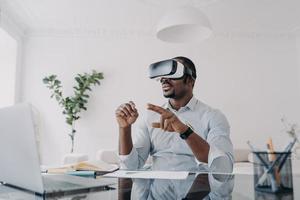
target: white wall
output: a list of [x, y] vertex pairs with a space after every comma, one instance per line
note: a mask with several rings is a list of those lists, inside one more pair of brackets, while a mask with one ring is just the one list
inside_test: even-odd
[[298, 73], [298, 78], [299, 76], [298, 80], [298, 84], [300, 88], [300, 39], [299, 35], [300, 37], [299, 33], [296, 38], [297, 38], [296, 41], [297, 55], [299, 65], [298, 66], [298, 72], [297, 70]]
[[152, 62], [180, 55], [189, 56], [197, 64], [198, 78], [195, 88], [195, 96], [212, 106], [221, 109], [227, 116], [232, 127], [231, 137], [236, 148], [246, 147], [245, 142], [249, 139], [258, 146], [263, 146], [268, 137], [272, 135], [276, 146], [281, 147], [287, 143], [288, 137], [283, 133], [280, 118], [284, 115], [293, 120], [299, 119], [299, 104], [298, 66], [296, 45], [295, 40], [288, 38], [248, 37], [231, 37], [219, 36], [197, 45], [173, 45], [160, 42], [148, 35], [140, 37], [136, 36], [112, 36], [88, 38], [84, 37], [29, 37], [24, 46], [24, 60], [21, 99], [32, 103], [40, 112], [41, 122], [40, 132], [42, 139], [42, 155], [44, 164], [55, 163], [59, 162], [63, 154], [67, 153], [70, 148], [70, 143], [67, 135], [69, 131], [56, 101], [49, 98], [50, 92], [42, 83], [42, 78], [46, 75], [54, 73], [61, 79], [65, 90], [65, 94], [71, 94], [74, 74], [81, 72], [87, 72], [91, 69], [96, 69], [104, 73], [105, 78], [102, 82], [101, 86], [93, 89], [87, 112], [82, 113], [82, 118], [78, 123], [78, 133], [75, 147], [77, 152], [86, 153], [93, 157], [98, 149], [109, 148], [117, 148], [118, 133], [114, 115], [114, 111], [119, 104], [129, 100], [135, 101], [139, 110], [143, 111], [147, 102], [160, 104], [165, 100], [161, 95], [160, 84], [147, 79], [147, 66]]

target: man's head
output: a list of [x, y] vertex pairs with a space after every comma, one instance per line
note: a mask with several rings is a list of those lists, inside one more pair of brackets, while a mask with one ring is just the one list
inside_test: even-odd
[[[196, 71], [195, 66], [191, 60], [185, 57], [179, 56], [181, 57], [177, 57], [170, 59], [177, 62], [177, 66], [183, 65], [184, 67], [184, 71], [183, 75], [179, 78], [169, 78], [173, 76], [172, 75], [159, 77], [161, 84], [162, 84], [163, 94], [166, 98], [180, 99], [185, 96], [191, 94], [193, 89], [196, 77]], [[179, 67], [177, 67], [177, 70], [179, 70]], [[175, 75], [177, 74], [176, 72]]]

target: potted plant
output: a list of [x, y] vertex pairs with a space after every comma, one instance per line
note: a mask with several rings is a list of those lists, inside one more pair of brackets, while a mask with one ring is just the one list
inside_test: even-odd
[[76, 131], [75, 126], [75, 122], [80, 119], [80, 115], [79, 115], [82, 110], [87, 110], [87, 105], [89, 97], [88, 92], [92, 91], [91, 86], [100, 85], [100, 80], [104, 78], [102, 73], [96, 72], [98, 71], [93, 70], [92, 73], [76, 74], [75, 79], [77, 85], [73, 86], [74, 92], [73, 96], [69, 96], [65, 97], [63, 95], [61, 81], [57, 79], [57, 76], [55, 75], [46, 76], [43, 80], [43, 83], [52, 91], [51, 98], [55, 98], [58, 103], [63, 109], [62, 113], [66, 118], [66, 123], [71, 127], [70, 133], [68, 134], [71, 140], [71, 148], [70, 152], [73, 153], [74, 151], [74, 144]]

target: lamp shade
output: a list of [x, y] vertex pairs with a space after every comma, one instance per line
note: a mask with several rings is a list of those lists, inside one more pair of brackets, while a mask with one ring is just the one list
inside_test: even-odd
[[193, 7], [180, 7], [169, 11], [162, 17], [157, 26], [156, 36], [159, 39], [166, 42], [180, 43], [191, 42], [198, 42], [202, 41], [206, 39], [212, 35], [212, 30], [209, 21], [205, 15], [199, 10]]

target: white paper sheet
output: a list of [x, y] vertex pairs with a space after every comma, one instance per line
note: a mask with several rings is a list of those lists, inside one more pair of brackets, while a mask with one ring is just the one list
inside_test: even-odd
[[103, 176], [112, 177], [129, 178], [133, 178], [152, 179], [186, 179], [189, 173], [190, 172], [184, 171], [131, 171], [123, 170], [119, 170], [112, 173], [106, 174]]

